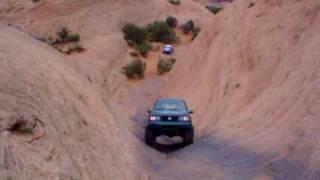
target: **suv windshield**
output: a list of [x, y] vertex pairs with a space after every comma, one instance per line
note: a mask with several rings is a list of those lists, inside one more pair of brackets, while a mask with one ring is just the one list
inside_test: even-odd
[[158, 100], [154, 107], [154, 110], [159, 111], [178, 111], [184, 113], [188, 112], [187, 111], [187, 110], [186, 106], [184, 102], [180, 100]]

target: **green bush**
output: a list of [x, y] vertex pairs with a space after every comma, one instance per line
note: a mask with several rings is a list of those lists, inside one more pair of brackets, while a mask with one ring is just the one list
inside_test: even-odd
[[126, 24], [122, 29], [122, 31], [124, 35], [124, 39], [128, 41], [131, 41], [136, 44], [140, 44], [144, 43], [147, 39], [147, 31], [144, 29], [137, 26], [133, 24]]
[[140, 59], [135, 59], [130, 63], [123, 67], [123, 71], [122, 71], [126, 76], [129, 79], [139, 78], [143, 78], [144, 77], [144, 73], [146, 66], [146, 64]]
[[168, 17], [167, 17], [166, 21], [168, 25], [172, 28], [173, 28], [177, 27], [178, 23], [178, 22], [177, 18], [170, 16]]
[[148, 53], [151, 49], [152, 51], [152, 45], [150, 43], [146, 42], [145, 42], [141, 44], [135, 44], [134, 47], [142, 56], [147, 56]]
[[148, 24], [148, 25], [146, 28], [149, 33], [149, 38], [153, 41], [168, 43], [176, 42], [175, 41], [176, 39], [176, 35], [173, 29], [171, 28], [170, 27], [168, 23], [164, 21], [156, 21], [152, 24]]
[[158, 64], [158, 74], [162, 75], [163, 74], [169, 72], [172, 68], [174, 64], [177, 61], [173, 58], [171, 58], [167, 60], [163, 59], [160, 58]]
[[188, 21], [184, 24], [181, 26], [181, 28], [184, 33], [188, 33], [192, 31], [193, 31], [194, 27], [194, 22], [191, 20]]
[[174, 5], [179, 5], [181, 3], [180, 0], [168, 0], [168, 2]]
[[222, 8], [220, 5], [216, 5], [212, 4], [213, 5], [207, 5], [206, 8], [211, 12], [214, 14], [216, 14], [223, 9]]
[[197, 27], [193, 29], [192, 32], [192, 41], [197, 37], [201, 30], [199, 27]]

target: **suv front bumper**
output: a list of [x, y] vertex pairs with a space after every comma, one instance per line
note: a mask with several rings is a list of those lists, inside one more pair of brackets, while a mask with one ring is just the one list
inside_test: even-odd
[[149, 122], [148, 126], [147, 124], [147, 128], [148, 128], [157, 135], [164, 135], [171, 136], [182, 135], [186, 132], [192, 130], [193, 130], [193, 126], [191, 122], [190, 121], [186, 122], [180, 121], [170, 121], [172, 122], [164, 121], [155, 121], [153, 122]]

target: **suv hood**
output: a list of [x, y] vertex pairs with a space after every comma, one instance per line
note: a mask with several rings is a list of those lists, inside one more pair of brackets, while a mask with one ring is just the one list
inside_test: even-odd
[[157, 116], [187, 116], [188, 114], [187, 112], [183, 111], [165, 111], [163, 110], [159, 111], [155, 111], [153, 110], [150, 115]]

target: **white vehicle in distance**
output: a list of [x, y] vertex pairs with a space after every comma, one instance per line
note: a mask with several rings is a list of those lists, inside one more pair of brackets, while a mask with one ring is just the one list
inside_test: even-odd
[[165, 54], [170, 55], [174, 53], [174, 49], [172, 45], [168, 44], [166, 44], [163, 49], [163, 54]]

